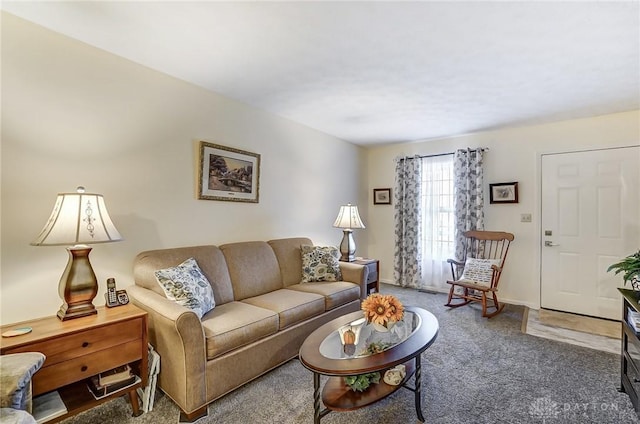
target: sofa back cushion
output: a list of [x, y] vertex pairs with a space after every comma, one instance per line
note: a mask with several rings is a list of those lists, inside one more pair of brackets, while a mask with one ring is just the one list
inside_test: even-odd
[[138, 254], [134, 261], [134, 277], [136, 285], [149, 289], [165, 297], [165, 293], [159, 285], [154, 272], [158, 270], [176, 266], [188, 259], [193, 257], [212, 287], [216, 304], [220, 305], [234, 300], [233, 288], [224, 256], [219, 248], [215, 246], [197, 246], [193, 247], [186, 247], [146, 251]]
[[269, 243], [262, 241], [251, 241], [226, 244], [219, 247], [225, 257], [233, 289], [234, 299], [238, 301], [251, 297], [257, 296], [283, 288], [279, 265], [275, 254]]
[[307, 238], [300, 237], [298, 238], [289, 238], [272, 240], [268, 241], [277, 258], [281, 274], [284, 287], [286, 287], [300, 283], [302, 279], [302, 264], [301, 245], [313, 245], [312, 241]]

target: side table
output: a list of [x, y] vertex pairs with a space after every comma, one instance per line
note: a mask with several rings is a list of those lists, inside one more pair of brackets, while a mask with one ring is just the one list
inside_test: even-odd
[[363, 265], [369, 268], [367, 282], [367, 296], [375, 289], [376, 294], [380, 292], [379, 285], [379, 260], [375, 259], [361, 258], [363, 259], [357, 259], [351, 263]]
[[629, 315], [640, 312], [640, 305], [634, 291], [627, 289], [617, 288], [623, 297], [622, 327], [621, 338], [621, 372], [620, 376], [621, 382], [619, 391], [627, 393], [637, 414], [640, 415], [640, 390], [637, 385], [640, 375], [640, 357], [638, 353], [640, 350], [640, 336], [635, 330], [631, 324]]
[[1, 333], [19, 327], [32, 327], [32, 332], [23, 335], [2, 339], [0, 354], [7, 354], [34, 351], [46, 354], [46, 359], [41, 369], [34, 374], [32, 381], [33, 397], [56, 390], [68, 411], [63, 415], [57, 416], [48, 422], [53, 423], [69, 417], [118, 396], [122, 395], [124, 391], [118, 391], [96, 400], [88, 388], [86, 382], [90, 377], [117, 367], [128, 364], [140, 379], [138, 383], [124, 389], [128, 392], [134, 416], [140, 415], [140, 411], [136, 389], [147, 386], [148, 370], [147, 313], [131, 304], [112, 308], [98, 307], [97, 314], [65, 321], [53, 316], [2, 326]]

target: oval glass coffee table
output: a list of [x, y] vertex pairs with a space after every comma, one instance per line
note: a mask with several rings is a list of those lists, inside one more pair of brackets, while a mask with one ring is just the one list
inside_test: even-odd
[[[388, 396], [402, 387], [414, 392], [416, 413], [419, 421], [424, 422], [421, 406], [421, 366], [420, 355], [436, 340], [439, 329], [438, 321], [432, 313], [417, 307], [406, 307], [403, 320], [399, 322], [388, 332], [377, 332], [370, 323], [360, 327], [363, 311], [354, 312], [338, 318], [320, 327], [307, 337], [299, 351], [299, 358], [304, 367], [313, 372], [314, 384], [314, 424], [318, 424], [321, 418], [332, 411], [350, 411], [372, 404]], [[373, 384], [363, 392], [352, 391], [344, 382], [344, 376], [367, 374], [380, 371], [381, 378], [379, 383]], [[387, 385], [382, 379], [385, 371], [401, 364], [406, 366], [406, 376], [398, 386]], [[322, 389], [322, 402], [325, 408], [321, 410], [320, 395], [320, 375], [330, 376]], [[413, 387], [408, 386], [411, 376], [415, 376]], [[345, 330], [355, 330], [346, 336]], [[375, 350], [383, 350], [378, 353], [370, 353]]]

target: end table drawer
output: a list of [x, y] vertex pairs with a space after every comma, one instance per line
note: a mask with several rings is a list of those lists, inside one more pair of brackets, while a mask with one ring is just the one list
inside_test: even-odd
[[376, 269], [374, 265], [374, 267], [369, 266], [369, 272], [367, 280], [367, 283], [371, 283], [377, 281], [378, 279], [378, 274]]
[[623, 360], [626, 362], [626, 368], [625, 375], [629, 382], [632, 389], [635, 393], [637, 398], [640, 391], [640, 374], [632, 360], [631, 362], [626, 354]]
[[55, 364], [41, 369], [34, 376], [33, 381], [33, 392], [34, 396], [74, 382], [82, 380], [116, 367], [124, 363], [129, 363], [141, 359], [142, 355], [140, 340], [135, 340], [122, 345], [118, 345], [112, 348], [100, 351]]
[[46, 357], [43, 369], [64, 361], [83, 356], [121, 344], [125, 342], [140, 339], [143, 331], [142, 329], [143, 323], [143, 319], [136, 319], [115, 323], [110, 325], [60, 337], [58, 338], [35, 343], [21, 348], [13, 349], [6, 353], [17, 353], [23, 351], [35, 351], [43, 353]]

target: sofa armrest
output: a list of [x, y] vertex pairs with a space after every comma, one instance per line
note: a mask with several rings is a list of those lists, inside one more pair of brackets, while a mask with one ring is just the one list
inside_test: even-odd
[[127, 289], [133, 303], [148, 313], [148, 339], [159, 354], [161, 362], [159, 380], [161, 388], [175, 401], [184, 412], [191, 413], [206, 404], [206, 350], [204, 333], [201, 322], [194, 312], [148, 289], [137, 286], [131, 286]]
[[360, 287], [360, 298], [364, 300], [367, 296], [367, 289], [368, 267], [358, 264], [348, 262], [344, 262], [340, 261], [339, 264], [342, 275], [344, 281], [352, 282], [358, 284]]

